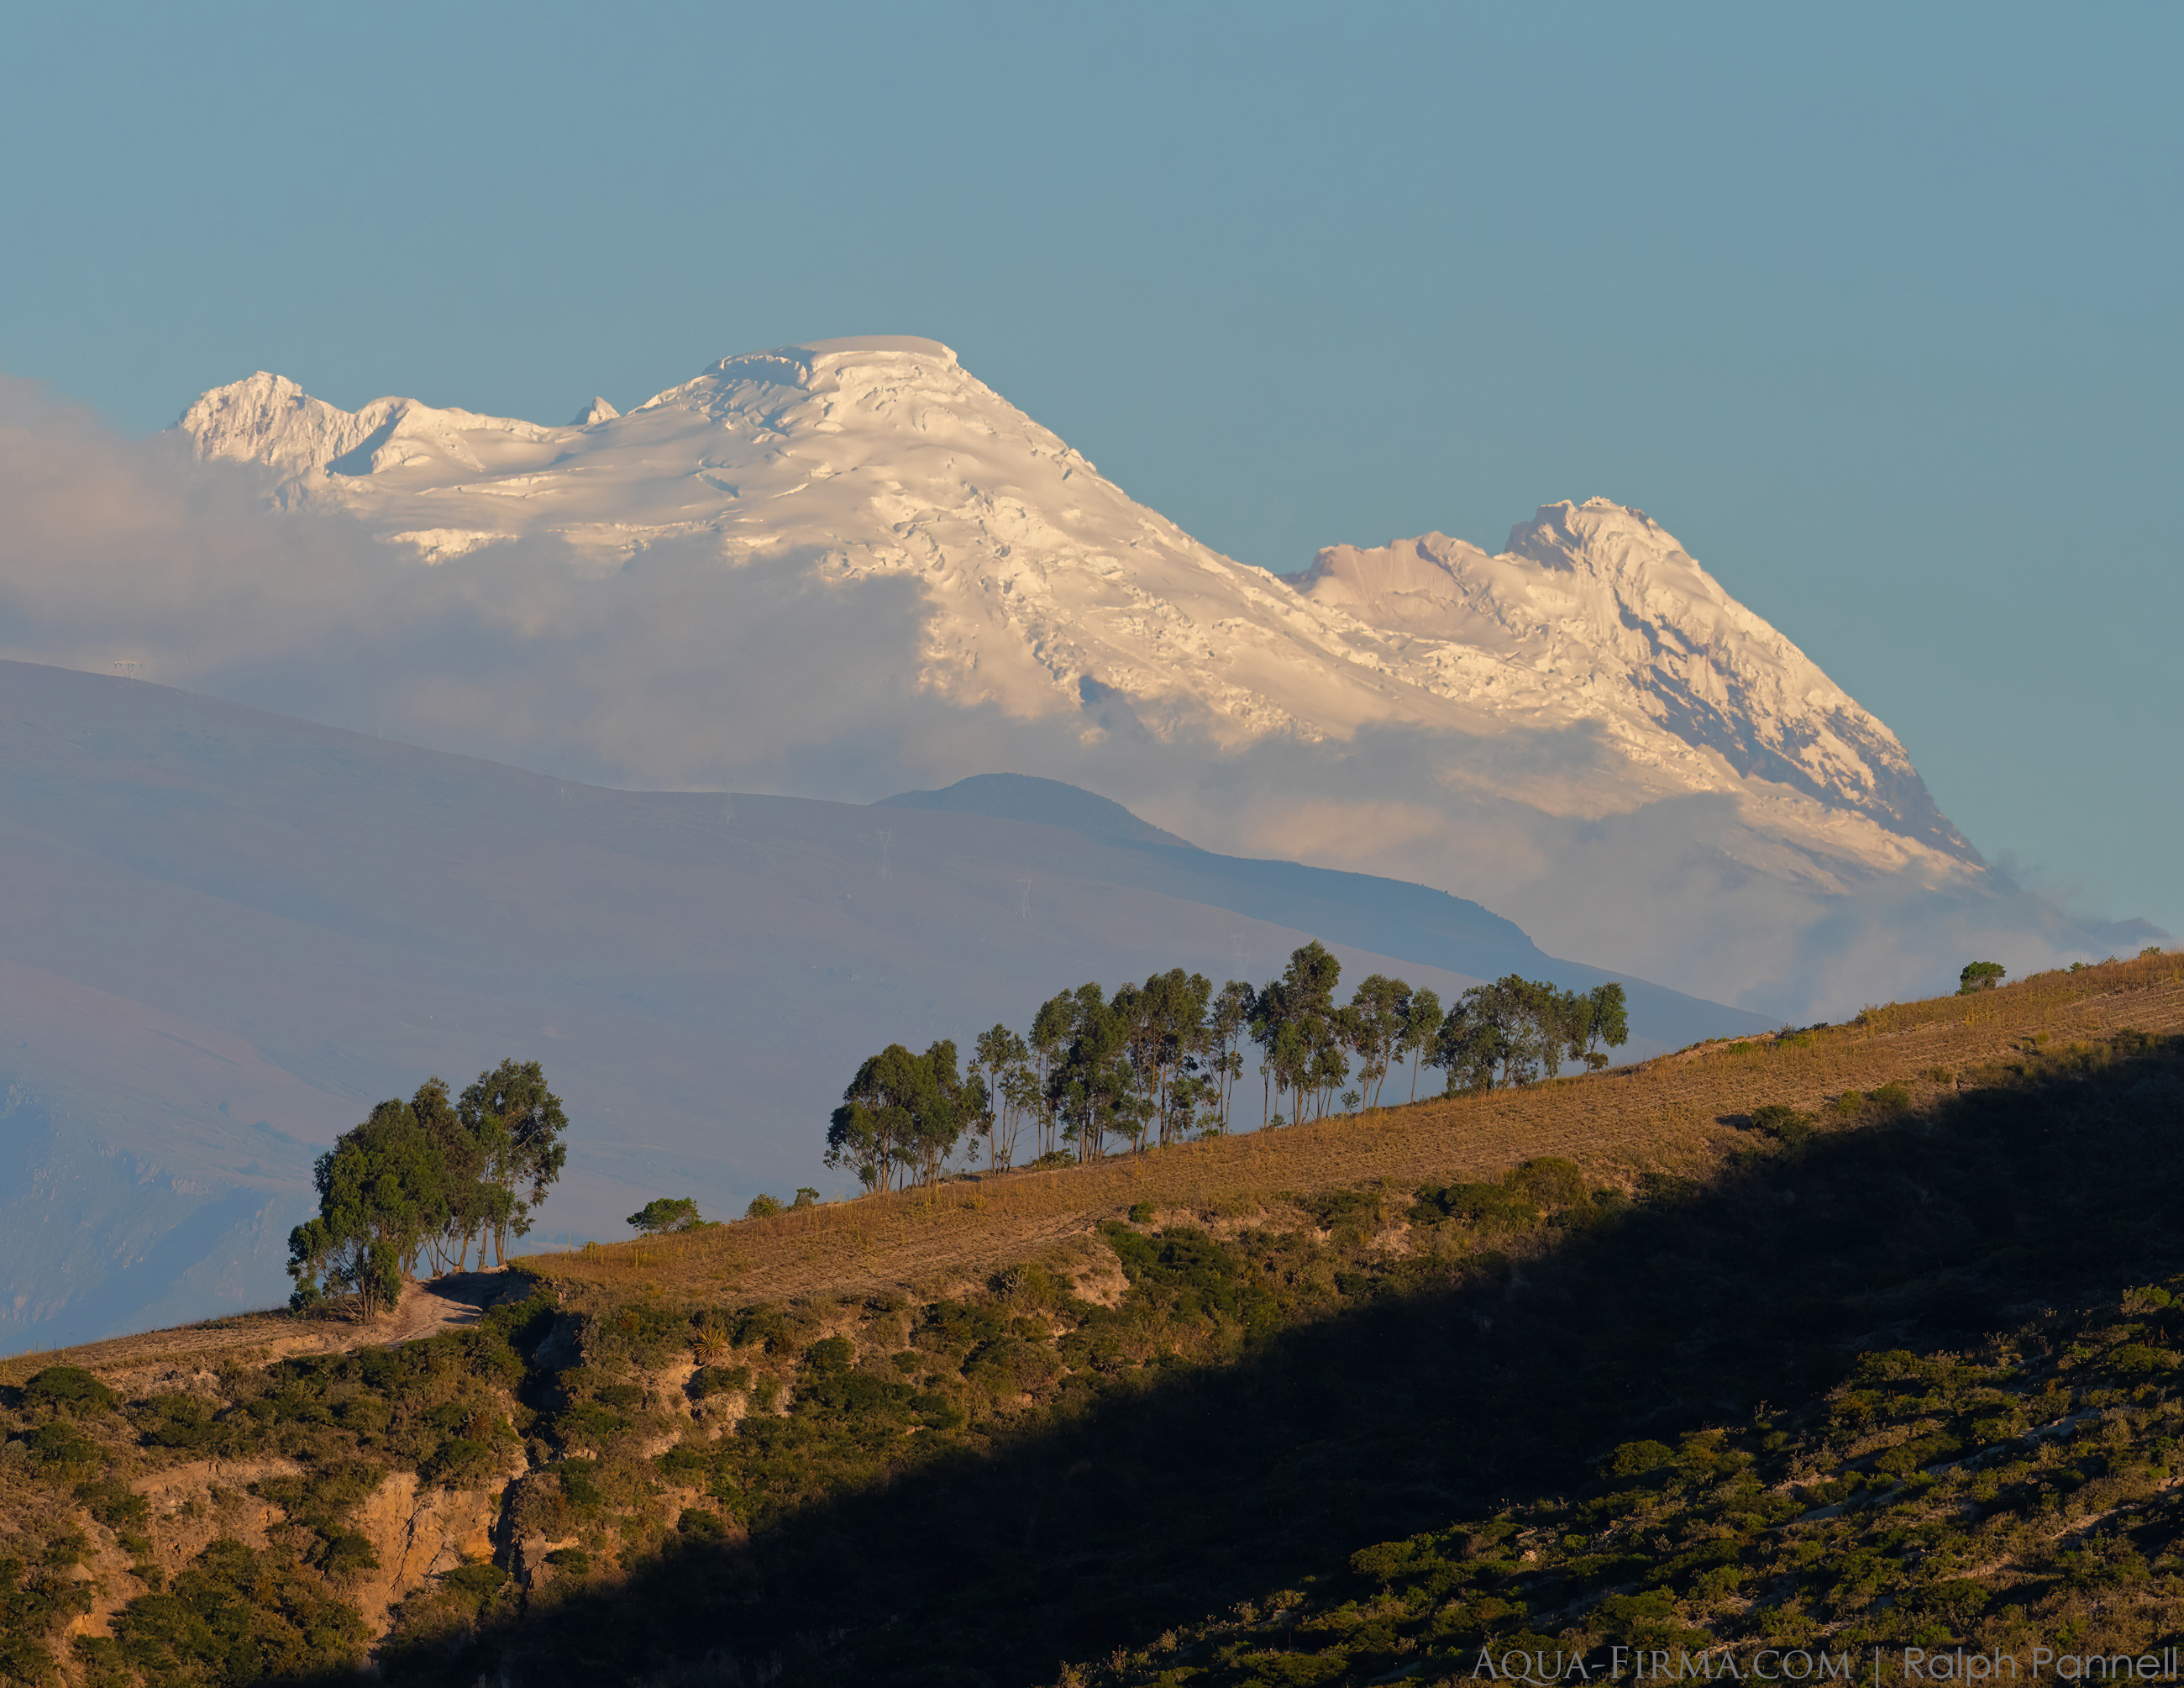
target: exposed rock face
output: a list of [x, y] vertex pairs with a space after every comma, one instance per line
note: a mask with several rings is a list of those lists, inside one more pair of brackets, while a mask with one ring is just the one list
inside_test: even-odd
[[385, 1633], [388, 1613], [402, 1598], [437, 1574], [494, 1557], [501, 1506], [500, 1490], [446, 1490], [420, 1484], [415, 1472], [392, 1472], [359, 1509], [354, 1526], [370, 1540], [379, 1568], [364, 1573], [354, 1591], [359, 1611], [374, 1636]]

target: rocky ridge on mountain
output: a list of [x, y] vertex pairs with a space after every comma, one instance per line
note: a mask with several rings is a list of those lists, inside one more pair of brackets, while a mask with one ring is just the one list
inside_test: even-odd
[[284, 506], [343, 510], [432, 562], [511, 539], [550, 535], [609, 567], [665, 541], [703, 538], [727, 564], [796, 551], [828, 579], [911, 575], [927, 603], [921, 679], [944, 696], [1037, 717], [1123, 702], [1107, 720], [1161, 739], [1195, 729], [1230, 746], [1272, 735], [1339, 741], [1375, 725], [1447, 729], [1489, 738], [1518, 728], [1596, 731], [1604, 752], [1582, 778], [1519, 779], [1513, 795], [1558, 813], [1617, 813], [1665, 794], [1729, 793], [1777, 830], [1873, 869], [1976, 867], [1977, 854], [1936, 808], [1899, 741], [1782, 634], [1735, 600], [1645, 512], [1598, 499], [1543, 506], [1499, 556], [1435, 533], [1376, 548], [1330, 547], [1303, 574], [1282, 578], [1218, 555], [1100, 476], [1093, 464], [970, 374], [946, 346], [905, 336], [823, 341], [734, 357], [619, 416], [598, 399], [560, 428], [387, 397], [347, 413], [264, 372], [197, 400], [178, 423], [203, 456], [248, 461], [275, 471]]

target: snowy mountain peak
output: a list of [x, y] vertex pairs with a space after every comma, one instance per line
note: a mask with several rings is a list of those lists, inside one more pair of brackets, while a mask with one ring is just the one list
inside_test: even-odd
[[1512, 529], [1507, 551], [1499, 556], [1436, 533], [1373, 549], [1329, 547], [1294, 583], [1301, 595], [1412, 640], [1412, 657], [1472, 680], [1465, 690], [1546, 713], [1574, 705], [1588, 709], [1642, 758], [1664, 736], [1723, 763], [1736, 775], [1798, 791], [1835, 809], [1865, 813], [1890, 832], [1964, 861], [1978, 860], [1970, 846], [1936, 808], [1899, 741], [1782, 634], [1733, 598], [1646, 512], [1599, 498], [1547, 505]]
[[883, 575], [912, 580], [924, 604], [916, 683], [930, 695], [1065, 725], [1089, 743], [1204, 741], [1227, 754], [1268, 739], [1339, 746], [1373, 730], [1424, 733], [1451, 746], [1557, 739], [1570, 753], [1492, 757], [1496, 793], [1559, 814], [1596, 819], [1691, 793], [1726, 795], [1768, 830], [1830, 858], [1891, 869], [1926, 854], [1965, 867], [1977, 858], [1933, 805], [1900, 742], [1779, 632], [1739, 604], [1650, 517], [1603, 498], [1544, 506], [1498, 556], [1436, 533], [1375, 548], [1330, 547], [1301, 576], [1275, 576], [1218, 555], [1102, 478], [1085, 458], [978, 379], [939, 342], [878, 335], [806, 343], [728, 357], [620, 416], [600, 400], [560, 429], [388, 397], [348, 414], [263, 372], [204, 395], [181, 418], [202, 456], [256, 461], [281, 472], [283, 504], [343, 510], [425, 562], [444, 565], [506, 540], [540, 535], [610, 566], [657, 545], [694, 546], [733, 567], [766, 560], [840, 587]]
[[595, 396], [578, 411], [570, 426], [582, 428], [618, 418], [621, 413], [604, 397]]
[[255, 461], [289, 472], [316, 467], [351, 449], [365, 432], [359, 416], [309, 396], [298, 383], [262, 370], [237, 382], [204, 392], [182, 415], [175, 427], [191, 439], [199, 458]]

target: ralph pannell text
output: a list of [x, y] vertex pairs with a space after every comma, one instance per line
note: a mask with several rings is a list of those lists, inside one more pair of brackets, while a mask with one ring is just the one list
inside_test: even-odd
[[1878, 1688], [1878, 1685], [1919, 1684], [1982, 1685], [2023, 1681], [2175, 1682], [2184, 1670], [2184, 1649], [2171, 1647], [2142, 1654], [2092, 1653], [2036, 1646], [2012, 1652], [1907, 1647], [1875, 1648], [1861, 1652], [1771, 1648], [1741, 1653], [1725, 1648], [1691, 1651], [1617, 1646], [1583, 1653], [1540, 1649], [1480, 1649], [1470, 1674], [1474, 1680], [1563, 1687], [1591, 1683], [1761, 1683], [1792, 1685], [1794, 1688], [1841, 1683], [1847, 1688]]

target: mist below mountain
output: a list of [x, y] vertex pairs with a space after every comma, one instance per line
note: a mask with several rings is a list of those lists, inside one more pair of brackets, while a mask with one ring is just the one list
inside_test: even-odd
[[[1308, 938], [1329, 943], [1351, 980], [1377, 969], [1451, 994], [1511, 970], [1583, 987], [1611, 975], [1543, 954], [1511, 921], [1431, 888], [1274, 861], [1229, 858], [1171, 839], [1095, 795], [1038, 779], [996, 778], [874, 807], [771, 796], [611, 791], [309, 724], [136, 680], [0, 662], [0, 1260], [13, 1299], [0, 1309], [0, 1350], [42, 1346], [280, 1301], [287, 1231], [309, 1211], [311, 1160], [376, 1102], [437, 1074], [457, 1086], [505, 1056], [540, 1060], [572, 1118], [569, 1173], [545, 1205], [532, 1246], [627, 1233], [623, 1217], [657, 1194], [694, 1195], [710, 1216], [735, 1216], [755, 1193], [811, 1184], [837, 1198], [854, 1186], [820, 1165], [827, 1116], [859, 1060], [889, 1042], [967, 1041], [1000, 1020], [1022, 1030], [1039, 1001], [1091, 979], [1109, 986], [1175, 966], [1262, 983]], [[1756, 1016], [1631, 980], [1632, 1055], [1762, 1026]], [[1239, 1117], [1256, 1125], [1255, 1081]]]
[[1598, 499], [1543, 506], [1496, 554], [1442, 534], [1329, 551], [1288, 577], [1219, 556], [1127, 495], [932, 342], [879, 336], [739, 355], [627, 410], [587, 402], [569, 424], [538, 424], [392, 398], [343, 411], [269, 374], [207, 393], [166, 439], [125, 447], [67, 417], [19, 428], [0, 461], [0, 654], [109, 673], [118, 662], [147, 676], [287, 713], [605, 786], [755, 791], [858, 802], [1008, 769], [1103, 792], [1158, 828], [1223, 854], [1286, 858], [1429, 885], [1497, 909], [1553, 950], [1794, 1021], [1947, 987], [1973, 955], [2026, 970], [2130, 949], [2159, 935], [2141, 923], [2078, 920], [2008, 882], [1938, 810], [1897, 737], [1637, 509]]

